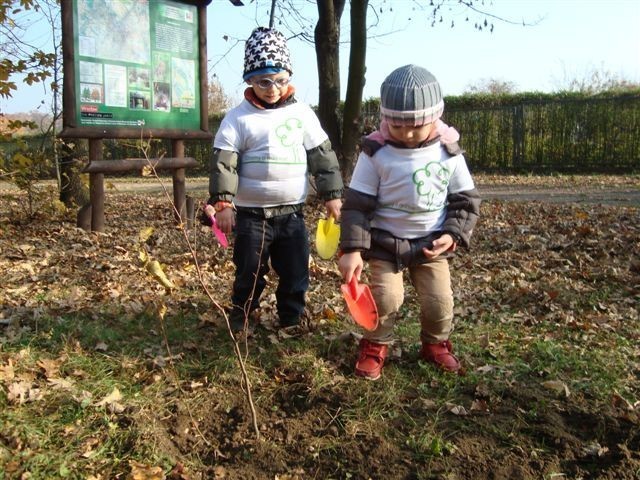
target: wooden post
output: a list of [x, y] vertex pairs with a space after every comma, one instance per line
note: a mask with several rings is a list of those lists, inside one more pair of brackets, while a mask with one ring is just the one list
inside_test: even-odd
[[[91, 231], [103, 232], [105, 220], [104, 213], [104, 173], [92, 173], [90, 176], [90, 192], [91, 214]], [[102, 159], [102, 139], [89, 139], [89, 158], [90, 162], [95, 160], [98, 161]]]
[[86, 231], [91, 231], [92, 215], [92, 211], [91, 202], [80, 207], [77, 214], [76, 219], [76, 226]]
[[195, 200], [192, 196], [188, 195], [186, 197], [186, 207], [187, 225], [187, 229], [192, 229], [194, 224], [195, 214]]
[[[177, 212], [176, 216], [176, 220], [180, 223], [184, 222], [186, 218], [186, 210], [185, 199], [186, 195], [185, 178], [185, 168], [178, 168], [173, 171], [173, 192], [174, 204]], [[172, 156], [176, 158], [180, 158], [184, 157], [184, 140], [172, 140]]]
[[525, 135], [524, 112], [524, 105], [521, 104], [514, 107], [513, 112], [513, 138], [512, 161], [511, 168], [520, 169], [522, 166], [525, 150]]

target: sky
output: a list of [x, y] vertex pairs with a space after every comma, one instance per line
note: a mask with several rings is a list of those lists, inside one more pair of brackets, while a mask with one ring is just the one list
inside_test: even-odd
[[[369, 12], [369, 37], [367, 46], [365, 99], [379, 96], [379, 85], [394, 68], [411, 63], [425, 67], [439, 79], [444, 95], [457, 95], [490, 79], [513, 83], [517, 91], [556, 91], [566, 87], [571, 80], [588, 78], [596, 71], [640, 84], [640, 0], [483, 0], [475, 3], [497, 18], [488, 17], [452, 2], [453, 7], [444, 7], [442, 11], [443, 22], [432, 26], [430, 12], [416, 7], [427, 2], [414, 0], [370, 0], [370, 5], [376, 7], [376, 14]], [[270, 0], [244, 0], [245, 6], [237, 7], [227, 0], [212, 0], [207, 9], [207, 43], [210, 74], [214, 74], [233, 103], [238, 102], [246, 85], [242, 81], [244, 42], [255, 26], [268, 26]], [[301, 30], [295, 16], [285, 12], [286, 21], [274, 24], [287, 36], [294, 70], [292, 80], [300, 100], [313, 105], [318, 103], [317, 69], [313, 45], [294, 35]], [[42, 98], [42, 86], [21, 86], [12, 99], [0, 99], [0, 111], [6, 113], [24, 112], [37, 109]], [[340, 66], [342, 99], [346, 90], [348, 62], [349, 6], [348, 1], [343, 18]], [[308, 20], [304, 23], [310, 33], [317, 16], [315, 2], [293, 0]], [[480, 32], [472, 26], [476, 22], [484, 22], [485, 17], [494, 26], [491, 33], [487, 27]], [[34, 26], [32, 30], [36, 39], [47, 38]]]

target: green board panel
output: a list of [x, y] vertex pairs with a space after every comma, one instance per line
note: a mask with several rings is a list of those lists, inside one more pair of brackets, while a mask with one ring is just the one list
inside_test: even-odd
[[126, 128], [200, 130], [200, 100], [198, 25], [198, 12], [195, 6], [179, 2], [166, 0], [73, 0], [76, 121], [78, 126]]

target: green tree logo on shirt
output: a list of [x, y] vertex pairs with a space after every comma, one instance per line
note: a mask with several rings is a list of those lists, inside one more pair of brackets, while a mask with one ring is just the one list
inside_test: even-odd
[[291, 147], [297, 145], [302, 145], [303, 133], [303, 123], [300, 119], [294, 118], [289, 118], [275, 129], [276, 136], [280, 141], [282, 146], [287, 147]]
[[[417, 193], [421, 196], [428, 196], [434, 197], [439, 193], [445, 192], [448, 186], [451, 174], [449, 170], [437, 161], [427, 163], [424, 167], [417, 170], [413, 173], [412, 179], [416, 187]], [[436, 191], [432, 191], [435, 187]]]

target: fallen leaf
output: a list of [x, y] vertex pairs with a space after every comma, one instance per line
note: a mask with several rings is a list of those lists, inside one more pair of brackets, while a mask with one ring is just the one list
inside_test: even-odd
[[166, 276], [160, 264], [157, 260], [154, 260], [149, 262], [145, 265], [145, 269], [161, 284], [165, 287], [171, 289], [175, 288], [175, 286]]
[[30, 244], [22, 244], [17, 247], [21, 252], [26, 254], [27, 253], [35, 249], [35, 246]]
[[54, 389], [59, 390], [64, 390], [69, 391], [73, 390], [74, 386], [72, 382], [66, 379], [60, 378], [49, 378], [47, 381], [50, 386]]
[[111, 393], [95, 404], [99, 407], [106, 406], [112, 413], [120, 413], [124, 410], [124, 406], [119, 403], [122, 399], [122, 395], [117, 387], [114, 387]]
[[144, 243], [152, 236], [154, 232], [154, 228], [152, 227], [148, 227], [141, 229], [139, 232], [139, 241], [140, 243]]
[[464, 407], [460, 405], [455, 405], [450, 403], [446, 403], [445, 406], [446, 407], [448, 412], [453, 414], [455, 415], [464, 416], [468, 415], [468, 413]]
[[478, 367], [476, 370], [481, 373], [488, 373], [492, 371], [497, 369], [497, 367], [493, 365], [483, 365], [485, 366]]
[[472, 402], [470, 409], [471, 412], [485, 413], [489, 413], [489, 409], [488, 404], [485, 400], [477, 399]]
[[594, 442], [587, 445], [583, 448], [583, 454], [586, 456], [602, 457], [604, 455], [609, 451], [608, 447], [602, 447], [598, 442]]
[[82, 457], [87, 458], [92, 457], [95, 453], [94, 447], [100, 444], [100, 439], [93, 437], [89, 437], [83, 442], [81, 446], [82, 452]]
[[37, 365], [44, 370], [45, 376], [48, 378], [54, 378], [59, 376], [59, 369], [61, 364], [61, 360], [47, 359], [38, 360]]
[[129, 462], [131, 469], [130, 477], [129, 475], [130, 480], [164, 480], [165, 476], [161, 467], [153, 466], [149, 466], [132, 460]]
[[81, 395], [72, 395], [72, 398], [79, 403], [80, 403], [83, 408], [91, 404], [91, 401], [93, 397], [92, 393], [85, 390], [84, 390], [79, 394]]
[[15, 382], [9, 385], [7, 397], [10, 403], [24, 404], [25, 403], [42, 399], [42, 395], [40, 389], [33, 387], [31, 382], [23, 381]]
[[4, 381], [13, 380], [15, 376], [15, 374], [12, 359], [9, 359], [7, 365], [4, 365], [0, 366], [0, 381]]
[[227, 478], [226, 477], [226, 469], [222, 466], [219, 465], [214, 468], [214, 479], [218, 480]]
[[542, 382], [542, 386], [547, 389], [553, 391], [558, 394], [564, 394], [565, 397], [570, 397], [570, 392], [568, 386], [564, 382], [557, 380], [551, 380], [549, 381]]

